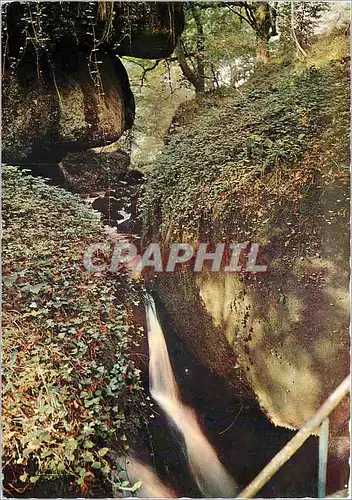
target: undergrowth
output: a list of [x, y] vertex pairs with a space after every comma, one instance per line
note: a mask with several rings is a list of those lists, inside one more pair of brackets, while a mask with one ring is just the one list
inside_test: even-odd
[[[292, 66], [274, 65], [266, 71], [260, 70], [241, 88], [212, 93], [182, 107], [175, 119], [178, 131], [167, 138], [167, 144], [149, 179], [141, 205], [146, 238], [151, 238], [157, 235], [166, 243], [174, 239], [216, 242], [226, 240], [244, 241], [255, 238], [265, 244], [268, 231], [285, 216], [297, 215], [297, 227], [305, 216], [301, 208], [309, 198], [312, 187], [318, 181], [325, 186], [342, 176], [344, 183], [348, 182], [349, 74], [345, 61], [337, 61], [321, 68], [312, 67], [297, 71]], [[317, 159], [325, 151], [327, 157], [336, 156], [328, 161]]]
[[84, 207], [77, 197], [59, 188], [48, 186], [43, 179], [30, 176], [11, 166], [3, 166], [3, 216], [4, 224], [3, 247], [3, 447], [4, 486], [6, 494], [14, 496], [30, 491], [34, 486], [55, 496], [90, 495], [97, 487], [100, 495], [109, 496], [110, 486], [110, 470], [113, 466], [109, 457], [109, 447], [122, 454], [128, 450], [128, 436], [136, 432], [144, 416], [141, 409], [143, 396], [139, 372], [129, 358], [135, 335], [127, 320], [129, 301], [137, 299], [128, 290], [127, 277], [120, 275], [102, 277], [88, 272], [82, 266], [83, 255], [87, 244], [102, 241], [103, 236], [98, 215]]

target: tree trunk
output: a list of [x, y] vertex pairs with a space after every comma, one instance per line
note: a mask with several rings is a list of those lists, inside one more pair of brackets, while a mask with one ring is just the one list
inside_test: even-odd
[[181, 39], [179, 39], [176, 48], [175, 52], [182, 72], [185, 77], [194, 87], [197, 93], [204, 92], [205, 86], [204, 82], [204, 78], [200, 78], [198, 74], [191, 68], [187, 61]]
[[307, 57], [307, 53], [305, 51], [302, 47], [296, 35], [295, 28], [295, 21], [294, 4], [293, 0], [291, 0], [291, 31], [292, 37], [296, 45], [296, 50], [297, 58], [301, 60], [300, 54], [302, 54], [305, 59]]
[[273, 32], [276, 33], [276, 23], [275, 18], [272, 17], [273, 11], [268, 2], [259, 2], [255, 4], [254, 17], [256, 25], [257, 43], [258, 41], [257, 50], [257, 59], [259, 64], [266, 65], [270, 63], [269, 42]]
[[256, 54], [258, 63], [262, 65], [267, 65], [269, 64], [271, 60], [269, 50], [269, 40], [266, 38], [259, 38], [258, 37]]
[[205, 88], [205, 66], [204, 62], [205, 46], [205, 40], [203, 28], [201, 20], [200, 12], [197, 6], [191, 3], [191, 8], [192, 14], [196, 24], [197, 30], [197, 39], [196, 43], [197, 47], [197, 53], [196, 57], [197, 65], [198, 80], [202, 82], [203, 90], [204, 92]]

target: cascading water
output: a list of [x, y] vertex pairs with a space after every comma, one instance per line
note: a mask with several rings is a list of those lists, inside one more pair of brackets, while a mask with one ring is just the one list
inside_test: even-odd
[[121, 464], [126, 471], [129, 482], [132, 484], [139, 482], [142, 484], [138, 489], [138, 496], [141, 498], [175, 498], [176, 496], [175, 492], [163, 484], [149, 466], [142, 463], [133, 456], [129, 456]]
[[221, 463], [216, 453], [202, 431], [197, 420], [197, 416], [193, 410], [182, 403], [171, 365], [165, 340], [157, 315], [154, 300], [149, 294], [145, 301], [146, 314], [148, 330], [149, 354], [150, 358], [149, 362], [150, 392], [154, 399], [165, 413], [170, 421], [183, 436], [190, 468], [200, 490], [205, 497], [225, 497], [230, 498], [236, 495], [236, 483]]

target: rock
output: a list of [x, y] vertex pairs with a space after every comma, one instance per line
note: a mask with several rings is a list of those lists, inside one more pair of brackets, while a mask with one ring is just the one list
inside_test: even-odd
[[3, 100], [2, 155], [5, 162], [25, 165], [41, 176], [61, 178], [57, 163], [68, 153], [106, 145], [119, 139], [122, 133], [133, 125], [134, 115], [134, 101], [126, 71], [117, 54], [152, 59], [171, 55], [183, 27], [183, 9], [181, 4], [134, 3], [78, 2], [42, 2], [39, 8], [36, 2], [12, 2], [2, 6], [4, 70], [2, 86]]
[[[154, 288], [163, 307], [167, 311], [169, 324], [177, 333], [182, 340], [213, 373], [226, 382], [245, 404], [258, 404], [271, 422], [278, 426], [298, 430], [309, 420], [349, 372], [349, 296], [348, 241], [342, 246], [338, 237], [334, 242], [331, 232], [328, 238], [326, 232], [323, 241], [330, 243], [319, 259], [313, 258], [306, 263], [298, 259], [284, 272], [270, 265], [268, 275], [255, 279], [245, 279], [233, 273], [211, 272], [205, 269], [199, 274], [186, 267], [172, 275], [159, 275]], [[349, 436], [349, 399], [347, 396], [330, 416], [329, 457], [328, 482], [330, 491], [343, 486], [348, 478]], [[315, 279], [315, 275], [325, 277], [326, 281], [319, 284]]]
[[[197, 250], [199, 243], [208, 242], [213, 252], [216, 243], [258, 242], [261, 250], [259, 263], [269, 265], [266, 273], [213, 272], [205, 265], [200, 273], [183, 264], [173, 273], [159, 273], [153, 287], [163, 308], [167, 313], [167, 323], [206, 367], [227, 384], [243, 403], [257, 405], [274, 425], [298, 430], [309, 420], [349, 373], [349, 240], [348, 223], [350, 196], [348, 144], [349, 136], [349, 71], [333, 64], [328, 68], [306, 73], [303, 88], [312, 85], [306, 109], [312, 104], [312, 96], [323, 96], [324, 85], [327, 98], [334, 95], [334, 107], [329, 124], [325, 122], [326, 105], [323, 99], [311, 115], [310, 125], [305, 128], [306, 135], [314, 128], [310, 141], [305, 140], [292, 157], [276, 164], [273, 169], [255, 173], [255, 165], [265, 166], [272, 144], [256, 157], [249, 141], [264, 138], [272, 126], [276, 136], [282, 132], [287, 151], [295, 122], [298, 140], [300, 132], [300, 117], [293, 118], [290, 87], [280, 87], [280, 100], [272, 91], [272, 81], [266, 91], [265, 75], [261, 74], [260, 92], [267, 92], [267, 97], [258, 97], [257, 82], [253, 76], [244, 89], [239, 108], [237, 98], [231, 90], [215, 98], [204, 96], [215, 108], [198, 106], [196, 114], [177, 121], [184, 128], [170, 139], [146, 185], [142, 202], [147, 209], [144, 239], [151, 242], [160, 241], [167, 256], [170, 243], [191, 242]], [[329, 440], [328, 491], [334, 491], [344, 487], [348, 473], [349, 438], [349, 397], [330, 415]], [[268, 114], [272, 101], [281, 102], [280, 117], [288, 111], [290, 134]], [[325, 83], [315, 87], [317, 77], [327, 76]], [[263, 124], [262, 135], [254, 135]], [[241, 135], [241, 143], [235, 142]]]
[[128, 170], [124, 179], [130, 186], [134, 186], [141, 185], [146, 180], [144, 175], [141, 171], [133, 169], [129, 169], [131, 170]]
[[[77, 169], [75, 173], [75, 178], [71, 177], [66, 174], [67, 181], [70, 182], [70, 186], [74, 185], [79, 187], [82, 193], [86, 193], [89, 186], [97, 188], [91, 190], [86, 198], [86, 202], [91, 205], [93, 209], [99, 211], [102, 215], [102, 221], [112, 227], [117, 227], [120, 234], [130, 234], [139, 235], [141, 231], [140, 215], [138, 212], [138, 200], [140, 195], [140, 191], [145, 179], [144, 175], [140, 172], [132, 169], [121, 172], [116, 172], [115, 177], [106, 175], [103, 164], [88, 170], [93, 172], [87, 180], [86, 177], [83, 183], [81, 181], [81, 176], [85, 176], [85, 166], [84, 161]], [[108, 184], [106, 190], [102, 189], [107, 182]], [[119, 151], [120, 154], [124, 152]]]
[[14, 75], [6, 74], [3, 81], [3, 159], [8, 162], [12, 162], [32, 164], [48, 162], [55, 164], [59, 161], [70, 151], [78, 151], [94, 147], [99, 147], [118, 140], [125, 128], [125, 108], [124, 93], [119, 75], [115, 68], [115, 61], [108, 55], [102, 56], [101, 72], [104, 76], [101, 91], [96, 87], [89, 72], [87, 58], [83, 54], [67, 55], [66, 64], [55, 68], [55, 80], [48, 74], [36, 75], [37, 67], [30, 62], [22, 65]]
[[122, 200], [117, 199], [111, 196], [106, 196], [96, 198], [92, 204], [92, 208], [100, 212], [104, 216], [103, 219], [112, 225], [116, 225], [119, 220], [124, 220], [120, 212], [123, 208], [124, 205]]
[[[181, 34], [184, 28], [184, 20], [183, 7], [181, 3], [173, 2], [135, 2], [128, 4], [122, 2], [118, 4], [118, 16], [115, 17], [115, 25], [128, 16], [132, 20], [132, 24], [128, 31], [128, 36], [122, 36], [118, 42], [116, 49], [119, 55], [125, 55], [139, 58], [156, 59], [167, 57], [171, 55], [174, 50], [178, 38]], [[122, 27], [122, 31], [126, 31], [126, 25]], [[121, 29], [121, 25], [116, 28]]]
[[[37, 8], [36, 2], [23, 3], [15, 1], [3, 7], [4, 33], [10, 35], [9, 43], [7, 48], [11, 57], [15, 57], [25, 45], [28, 37], [36, 34], [36, 25], [40, 24], [41, 34], [51, 53], [67, 49], [68, 45], [85, 47], [88, 54], [99, 42], [99, 49], [113, 48], [118, 55], [125, 55], [141, 58], [154, 59], [167, 57], [171, 55], [175, 47], [177, 40], [184, 28], [184, 15], [182, 3], [172, 2], [134, 2], [130, 3], [120, 2], [103, 3], [93, 2], [79, 2], [69, 1], [64, 4], [47, 2]], [[31, 48], [32, 43], [28, 43], [27, 49]], [[64, 57], [68, 55], [63, 52]]]
[[122, 150], [118, 149], [116, 144], [104, 148], [90, 149], [80, 152], [69, 153], [62, 161], [60, 166], [65, 178], [66, 183], [80, 193], [91, 193], [95, 191], [99, 192], [114, 188], [121, 179], [125, 177], [129, 165], [130, 159], [128, 154]]

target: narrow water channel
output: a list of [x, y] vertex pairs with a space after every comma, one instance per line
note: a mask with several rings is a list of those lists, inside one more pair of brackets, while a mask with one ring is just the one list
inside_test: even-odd
[[236, 483], [220, 461], [214, 449], [209, 442], [199, 424], [196, 412], [182, 402], [179, 391], [173, 372], [163, 332], [158, 319], [153, 298], [149, 294], [146, 299], [146, 313], [148, 329], [149, 356], [149, 373], [150, 393], [161, 409], [165, 412], [171, 425], [175, 426], [182, 436], [184, 443], [190, 469], [198, 486], [204, 497], [235, 497], [237, 490]]

